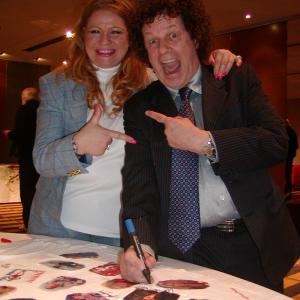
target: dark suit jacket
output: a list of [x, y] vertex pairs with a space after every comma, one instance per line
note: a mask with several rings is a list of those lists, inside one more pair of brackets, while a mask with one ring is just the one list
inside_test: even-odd
[[36, 131], [36, 125], [37, 111], [39, 104], [38, 100], [33, 99], [26, 102], [26, 104], [20, 106], [16, 114], [15, 121], [14, 129], [10, 134], [10, 139], [12, 139], [12, 147], [11, 154], [12, 154], [18, 157], [20, 161], [23, 161], [32, 165], [33, 164], [32, 155]]
[[[283, 198], [268, 174], [267, 168], [284, 160], [287, 152], [287, 138], [283, 122], [265, 96], [254, 70], [248, 65], [244, 65], [240, 68], [233, 68], [229, 75], [221, 81], [215, 79], [211, 67], [202, 66], [202, 94], [204, 126], [206, 130], [210, 130], [214, 138], [220, 161], [213, 165], [214, 172], [222, 178], [240, 215], [244, 220], [249, 231], [259, 250], [265, 271], [270, 280], [276, 282], [284, 276], [298, 257], [300, 252], [299, 240], [284, 203]], [[167, 224], [170, 178], [170, 161], [171, 149], [168, 145], [164, 133], [164, 126], [144, 115], [145, 110], [153, 110], [171, 116], [177, 115], [175, 104], [168, 91], [160, 82], [156, 81], [147, 88], [133, 96], [126, 104], [124, 110], [125, 132], [137, 140], [137, 145], [126, 144], [125, 164], [123, 170], [123, 218], [133, 218], [142, 243], [149, 244], [157, 253], [168, 256]], [[130, 243], [128, 237], [124, 231], [124, 245], [126, 249]]]

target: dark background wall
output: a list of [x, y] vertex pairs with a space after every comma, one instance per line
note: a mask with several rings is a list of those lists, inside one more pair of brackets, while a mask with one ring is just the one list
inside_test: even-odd
[[30, 86], [38, 88], [38, 78], [50, 71], [50, 66], [9, 61], [0, 60], [0, 110], [1, 114], [0, 123], [0, 163], [8, 163], [15, 162], [15, 158], [9, 157], [9, 151], [10, 141], [7, 140], [3, 134], [3, 130], [13, 128], [15, 114], [18, 108], [21, 103], [20, 94], [23, 89]]
[[[231, 33], [220, 35], [215, 38], [215, 48], [226, 48], [230, 49], [235, 53], [242, 55], [244, 63], [249, 63], [253, 65], [260, 79], [261, 79], [264, 90], [269, 99], [283, 118], [287, 117], [287, 99], [286, 76], [287, 54], [287, 30], [285, 22], [281, 22], [251, 29]], [[281, 164], [270, 169], [270, 173], [275, 181], [283, 191], [285, 181], [284, 178], [284, 163]]]

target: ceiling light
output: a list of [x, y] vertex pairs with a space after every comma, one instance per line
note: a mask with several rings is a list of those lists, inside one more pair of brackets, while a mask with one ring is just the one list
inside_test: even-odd
[[273, 32], [277, 32], [279, 29], [278, 25], [277, 24], [273, 24], [271, 25], [271, 29]]
[[253, 16], [249, 13], [246, 13], [244, 17], [246, 18], [244, 19], [251, 19], [252, 17]]
[[8, 55], [8, 54], [4, 52], [0, 52], [0, 56], [3, 57], [7, 57]]
[[70, 30], [66, 31], [65, 34], [66, 38], [73, 38], [75, 34], [76, 33], [74, 33]]
[[67, 65], [68, 64], [67, 60], [65, 60], [61, 63], [64, 65]]

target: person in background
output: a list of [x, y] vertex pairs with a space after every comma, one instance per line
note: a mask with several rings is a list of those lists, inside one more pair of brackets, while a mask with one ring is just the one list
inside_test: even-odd
[[286, 182], [285, 187], [286, 199], [292, 198], [290, 194], [292, 190], [292, 177], [293, 161], [297, 151], [298, 147], [299, 147], [297, 134], [296, 132], [291, 125], [289, 119], [285, 119], [285, 122], [287, 134], [289, 139], [288, 148], [288, 153], [286, 158], [285, 171], [285, 176]]
[[[125, 143], [137, 143], [132, 137], [124, 134], [123, 121], [123, 106], [127, 99], [139, 90], [143, 89], [151, 82], [153, 75], [136, 56], [132, 44], [132, 38], [128, 29], [134, 20], [135, 2], [131, 0], [92, 0], [84, 9], [75, 30], [75, 36], [70, 51], [70, 58], [65, 69], [54, 71], [40, 79], [41, 103], [38, 113], [36, 142], [34, 148], [34, 163], [41, 176], [37, 188], [32, 207], [29, 226], [30, 233], [62, 237], [68, 237], [114, 245], [120, 245], [120, 230], [119, 217], [121, 205], [120, 198], [122, 183], [120, 171], [123, 165]], [[234, 62], [241, 65], [241, 60], [226, 49], [212, 53], [211, 61], [215, 63], [216, 77], [223, 77], [227, 73]]]
[[9, 133], [9, 137], [12, 141], [10, 153], [18, 158], [19, 164], [20, 197], [23, 209], [23, 222], [25, 227], [27, 229], [31, 206], [35, 191], [35, 187], [39, 176], [34, 167], [32, 153], [34, 144], [36, 128], [36, 117], [39, 104], [39, 94], [37, 89], [33, 87], [28, 87], [21, 91], [21, 105], [18, 110], [15, 117], [14, 129]]
[[[149, 61], [158, 79], [145, 89], [135, 94], [124, 106], [124, 131], [138, 142], [134, 145], [126, 144], [123, 170], [122, 215], [123, 220], [131, 218], [135, 225], [137, 234], [144, 249], [147, 266], [154, 267], [158, 255], [179, 259], [234, 275], [281, 292], [283, 291], [283, 278], [299, 256], [300, 242], [284, 202], [284, 198], [268, 174], [268, 168], [284, 160], [287, 152], [287, 138], [283, 121], [265, 96], [260, 82], [251, 66], [247, 65], [232, 69], [221, 81], [214, 77], [212, 68], [202, 63], [209, 51], [210, 41], [210, 25], [201, 0], [141, 0], [136, 20], [133, 40], [140, 51], [140, 56]], [[124, 230], [124, 253], [120, 259], [121, 274], [124, 279], [134, 282], [146, 282], [142, 272], [145, 267], [132, 247], [128, 233]]]

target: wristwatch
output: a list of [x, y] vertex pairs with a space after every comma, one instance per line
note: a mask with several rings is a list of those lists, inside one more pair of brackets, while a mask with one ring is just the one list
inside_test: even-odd
[[205, 154], [207, 158], [211, 161], [215, 161], [216, 159], [216, 150], [215, 145], [211, 137], [212, 136], [210, 136], [207, 143], [206, 152]]

